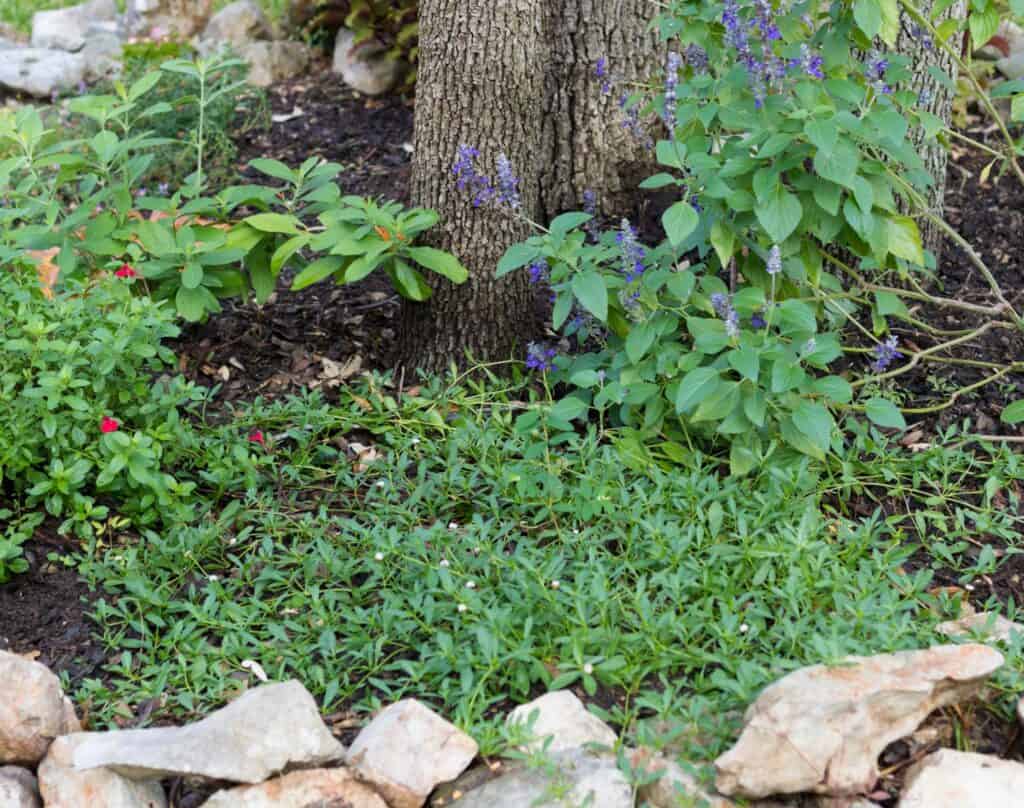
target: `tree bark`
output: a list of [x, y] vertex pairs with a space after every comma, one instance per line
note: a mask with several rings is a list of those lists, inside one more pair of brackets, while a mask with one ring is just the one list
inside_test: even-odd
[[[635, 91], [638, 85], [649, 84], [663, 66], [668, 49], [651, 24], [662, 9], [650, 0], [562, 0], [550, 2], [546, 22], [550, 47], [546, 86], [543, 151], [549, 165], [542, 177], [542, 213], [548, 219], [568, 209], [580, 209], [585, 190], [597, 193], [599, 206], [605, 212], [623, 214], [635, 208], [639, 182], [651, 173], [648, 169], [653, 161], [645, 144], [621, 125], [618, 103], [621, 94]], [[605, 59], [613, 87], [610, 94], [602, 94], [602, 81], [595, 75], [598, 59]]]
[[[921, 34], [910, 18], [905, 13], [901, 20], [901, 29], [895, 50], [911, 59], [909, 88], [919, 94], [919, 107], [950, 123], [954, 93], [931, 75], [928, 69], [935, 67], [952, 77], [954, 84], [958, 74], [957, 65], [944, 51]], [[908, 137], [915, 146], [934, 182], [926, 195], [929, 211], [939, 217], [943, 217], [948, 153], [945, 145], [935, 139], [927, 140], [921, 127], [910, 131]], [[934, 254], [937, 264], [941, 261], [944, 236], [937, 226], [923, 217], [917, 217], [924, 248]], [[962, 17], [965, 12], [964, 0], [958, 0], [935, 21], [935, 26], [951, 17]], [[919, 7], [925, 17], [930, 17], [935, 0], [921, 0]]]
[[409, 377], [411, 371], [443, 372], [452, 362], [463, 365], [467, 354], [478, 360], [509, 359], [524, 335], [528, 337], [533, 318], [533, 297], [527, 274], [518, 272], [497, 280], [495, 267], [509, 245], [530, 235], [528, 226], [504, 209], [489, 204], [475, 209], [470, 194], [457, 188], [452, 166], [462, 143], [479, 148], [481, 170], [494, 174], [496, 155], [505, 153], [519, 175], [523, 214], [532, 218], [539, 213], [542, 161], [538, 160], [547, 50], [543, 36], [542, 13], [545, 0], [422, 0], [420, 7], [420, 67], [418, 76], [411, 192], [413, 204], [437, 210], [441, 224], [430, 233], [427, 243], [455, 254], [470, 271], [469, 281], [457, 286], [435, 277], [429, 279], [435, 293], [427, 303], [407, 303], [403, 309], [398, 345], [399, 365]]
[[[420, 0], [420, 65], [417, 83], [416, 142], [412, 173], [413, 203], [439, 211], [441, 224], [428, 243], [455, 253], [470, 271], [470, 280], [461, 287], [434, 281], [435, 295], [425, 304], [407, 303], [403, 310], [398, 349], [400, 368], [437, 372], [463, 360], [467, 350], [478, 360], [520, 358], [534, 322], [534, 298], [525, 273], [515, 273], [499, 281], [494, 276], [497, 262], [509, 245], [530, 235], [528, 227], [499, 210], [472, 207], [469, 195], [456, 189], [451, 167], [461, 143], [478, 147], [485, 169], [493, 173], [495, 156], [504, 151], [519, 175], [524, 215], [541, 223], [568, 209], [580, 209], [584, 190], [594, 190], [603, 212], [623, 212], [633, 206], [628, 201], [644, 175], [638, 166], [650, 161], [644, 146], [618, 124], [618, 94], [656, 75], [666, 48], [648, 27], [659, 8], [646, 0]], [[595, 71], [599, 58], [604, 58], [617, 85], [612, 97], [603, 96]]]

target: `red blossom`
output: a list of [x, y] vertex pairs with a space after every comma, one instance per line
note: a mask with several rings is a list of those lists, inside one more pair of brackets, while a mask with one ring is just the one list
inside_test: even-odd
[[248, 440], [251, 442], [256, 443], [260, 445], [265, 447], [266, 444], [264, 434], [259, 430], [253, 430], [249, 435]]
[[118, 421], [108, 416], [104, 416], [101, 422], [100, 429], [103, 434], [108, 434], [119, 430], [120, 424]]
[[137, 272], [130, 264], [124, 263], [115, 273], [115, 277], [126, 279], [139, 277]]

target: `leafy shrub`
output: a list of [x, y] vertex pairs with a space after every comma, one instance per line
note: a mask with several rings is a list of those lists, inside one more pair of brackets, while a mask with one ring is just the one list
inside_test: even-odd
[[[552, 349], [534, 345], [527, 362], [577, 389], [558, 411], [571, 419], [593, 407], [643, 440], [657, 439], [668, 456], [681, 457], [693, 437], [728, 445], [732, 472], [749, 473], [783, 448], [821, 460], [841, 443], [836, 417], [859, 412], [881, 427], [904, 428], [904, 415], [890, 399], [870, 391], [923, 362], [943, 361], [942, 353], [996, 328], [1024, 328], [1024, 321], [971, 246], [929, 209], [925, 194], [932, 181], [909, 136], [915, 128], [934, 139], [945, 127], [902, 82], [909, 77], [907, 58], [870, 49], [876, 37], [893, 46], [898, 30], [888, 15], [864, 10], [896, 3], [870, 0], [847, 7], [782, 6], [679, 0], [662, 16], [661, 31], [671, 43], [664, 86], [648, 94], [624, 92], [619, 103], [627, 125], [638, 130], [642, 113], [656, 114], [667, 137], [656, 142], [655, 157], [664, 170], [643, 183], [644, 188], [674, 188], [677, 198], [662, 218], [666, 240], [652, 248], [642, 244], [627, 220], [612, 234], [597, 235], [591, 213], [564, 214], [538, 235], [507, 251], [498, 274], [520, 269], [550, 284], [555, 294], [553, 324], [583, 342], [597, 334], [602, 349], [557, 360]], [[991, 287], [994, 306], [973, 306], [925, 291], [935, 258], [925, 253], [915, 216], [925, 218], [959, 244]], [[952, 338], [912, 316], [905, 300], [980, 313], [983, 323]], [[899, 321], [935, 336], [939, 345], [904, 352], [892, 328]], [[456, 165], [460, 186], [495, 187], [474, 167], [475, 149], [462, 150]], [[956, 54], [955, 22], [937, 29], [921, 17], [918, 28]], [[614, 67], [601, 60], [595, 67], [608, 95], [612, 91]], [[990, 364], [994, 381], [1024, 363]], [[1004, 160], [1018, 172], [1009, 135]], [[853, 327], [860, 344], [843, 343], [843, 333]], [[846, 353], [841, 373], [823, 374]], [[1008, 407], [1004, 421], [1024, 417], [1024, 412]]]
[[[457, 283], [466, 278], [466, 270], [449, 254], [412, 244], [412, 238], [437, 221], [434, 213], [344, 196], [334, 181], [342, 167], [313, 157], [295, 170], [273, 160], [254, 160], [253, 165], [282, 186], [232, 185], [208, 197], [209, 167], [204, 111], [232, 94], [234, 85], [218, 86], [218, 82], [237, 62], [233, 60], [172, 61], [128, 86], [116, 84], [114, 94], [75, 98], [71, 108], [94, 121], [98, 131], [86, 137], [61, 141], [46, 129], [38, 111], [31, 107], [0, 117], [0, 143], [14, 155], [0, 162], [0, 190], [10, 204], [0, 211], [0, 260], [15, 260], [35, 251], [53, 251], [52, 267], [59, 277], [83, 280], [99, 270], [112, 270], [127, 261], [143, 276], [139, 288], [159, 299], [173, 299], [179, 315], [195, 322], [220, 309], [219, 298], [253, 295], [262, 304], [274, 290], [279, 272], [289, 263], [304, 272], [303, 283], [334, 273], [340, 282], [355, 282], [378, 268], [387, 273], [399, 293], [423, 301], [431, 291], [410, 260]], [[195, 83], [199, 125], [191, 134], [194, 169], [177, 190], [140, 188], [154, 169], [155, 155], [168, 146], [183, 152], [179, 139], [155, 136], [152, 125], [173, 110], [169, 101], [148, 102], [150, 94], [166, 74], [187, 76]]]
[[167, 472], [190, 446], [190, 433], [182, 425], [178, 409], [201, 395], [179, 378], [153, 381], [154, 374], [173, 367], [174, 355], [161, 342], [178, 334], [171, 308], [131, 293], [131, 277], [99, 276], [85, 283], [69, 283], [67, 291], [46, 297], [33, 265], [22, 261], [0, 270], [0, 322], [5, 323], [0, 343], [0, 399], [6, 403], [0, 413], [0, 484], [28, 506], [41, 505], [50, 515], [64, 519], [60, 529], [89, 534], [92, 522], [105, 520], [111, 502], [117, 512], [142, 525], [187, 518], [193, 483], [180, 482]]

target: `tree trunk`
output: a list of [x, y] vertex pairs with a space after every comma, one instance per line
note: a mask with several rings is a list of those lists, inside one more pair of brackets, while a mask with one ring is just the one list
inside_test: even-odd
[[[901, 21], [901, 29], [895, 50], [911, 59], [909, 88], [919, 94], [919, 106], [940, 118], [948, 124], [950, 120], [954, 93], [929, 74], [929, 67], [937, 67], [956, 81], [958, 67], [944, 51], [921, 34], [911, 19], [904, 14]], [[918, 127], [908, 135], [935, 181], [926, 195], [929, 210], [939, 217], [943, 216], [946, 185], [947, 147], [935, 139], [926, 140], [923, 129]], [[934, 254], [937, 263], [941, 261], [944, 236], [937, 226], [923, 217], [917, 217], [924, 248]], [[933, 23], [937, 25], [951, 17], [962, 17], [965, 12], [963, 0], [958, 0]], [[922, 0], [918, 8], [929, 18], [935, 0]]]
[[630, 168], [645, 159], [644, 147], [615, 121], [618, 96], [604, 97], [595, 70], [599, 58], [605, 58], [620, 92], [656, 73], [664, 48], [647, 28], [658, 8], [646, 0], [420, 0], [420, 62], [417, 83], [415, 151], [412, 170], [412, 198], [415, 204], [437, 210], [442, 220], [428, 243], [454, 253], [470, 269], [470, 280], [460, 287], [431, 279], [435, 292], [430, 302], [404, 304], [398, 344], [399, 366], [404, 370], [443, 371], [452, 362], [463, 363], [467, 351], [480, 360], [522, 357], [534, 323], [534, 297], [525, 272], [516, 272], [499, 281], [494, 276], [497, 262], [509, 245], [530, 235], [528, 227], [505, 212], [491, 207], [473, 208], [469, 194], [458, 190], [451, 168], [461, 143], [479, 148], [484, 170], [493, 173], [495, 156], [505, 152], [519, 176], [523, 215], [542, 222], [565, 210], [580, 208], [584, 189], [594, 190], [604, 211], [619, 211], [643, 175], [630, 176]]
[[[639, 182], [649, 175], [652, 157], [644, 142], [620, 125], [619, 98], [658, 77], [668, 50], [651, 24], [662, 9], [650, 0], [551, 0], [546, 20], [550, 47], [545, 108], [543, 153], [549, 164], [542, 178], [542, 213], [548, 219], [566, 210], [581, 208], [584, 190], [596, 192], [600, 209], [606, 212], [625, 213], [635, 208]], [[598, 60], [605, 59], [613, 88], [609, 94], [602, 93], [602, 80], [595, 75]]]
[[541, 10], [545, 0], [422, 0], [420, 7], [420, 67], [417, 82], [415, 142], [411, 185], [414, 204], [437, 210], [442, 223], [431, 233], [430, 244], [455, 254], [469, 268], [470, 280], [459, 286], [432, 277], [433, 297], [426, 303], [409, 303], [404, 307], [399, 342], [400, 366], [406, 371], [443, 372], [451, 362], [463, 364], [467, 353], [478, 359], [508, 359], [533, 320], [532, 291], [525, 273], [514, 273], [497, 280], [494, 268], [509, 245], [530, 235], [528, 227], [504, 209], [493, 205], [474, 207], [470, 193], [458, 190], [452, 168], [461, 144], [479, 148], [482, 171], [494, 172], [496, 155], [505, 153], [518, 173], [523, 214], [536, 216], [540, 197], [538, 146], [546, 51], [541, 34]]

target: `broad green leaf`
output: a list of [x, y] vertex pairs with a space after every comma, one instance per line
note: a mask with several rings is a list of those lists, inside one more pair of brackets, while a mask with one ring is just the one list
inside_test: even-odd
[[880, 0], [880, 6], [882, 17], [880, 36], [885, 43], [890, 46], [895, 46], [900, 32], [900, 13], [899, 0]]
[[734, 232], [731, 228], [724, 225], [722, 220], [717, 220], [712, 226], [710, 234], [710, 240], [722, 266], [726, 267], [732, 257], [735, 244], [735, 236]]
[[802, 453], [819, 460], [825, 460], [825, 451], [794, 424], [792, 418], [784, 418], [779, 423], [780, 433], [784, 441], [793, 448]]
[[285, 164], [276, 160], [264, 158], [256, 158], [249, 161], [249, 165], [264, 174], [289, 183], [295, 182], [295, 173]]
[[782, 393], [799, 387], [806, 377], [806, 373], [794, 359], [788, 358], [777, 359], [773, 364], [771, 380], [771, 392], [776, 393]]
[[538, 247], [525, 243], [517, 243], [509, 247], [499, 261], [497, 268], [497, 276], [501, 277], [513, 271], [530, 263], [538, 256], [539, 252]]
[[573, 275], [571, 287], [573, 294], [582, 306], [604, 323], [608, 317], [608, 291], [603, 277], [598, 271], [590, 270]]
[[662, 224], [670, 242], [675, 247], [681, 245], [696, 229], [700, 222], [698, 212], [687, 201], [679, 201], [672, 205], [663, 215]]
[[829, 152], [835, 147], [838, 137], [838, 126], [834, 120], [812, 119], [805, 124], [804, 131], [811, 143], [821, 152]]
[[840, 141], [829, 151], [818, 150], [814, 158], [814, 166], [817, 173], [822, 177], [845, 187], [851, 187], [856, 176], [859, 163], [859, 155], [855, 146], [846, 141]]
[[732, 368], [738, 372], [742, 377], [756, 383], [758, 379], [760, 371], [760, 357], [758, 351], [754, 348], [748, 347], [729, 351], [726, 355], [727, 360]]
[[408, 250], [408, 255], [418, 264], [441, 275], [456, 284], [464, 283], [468, 278], [468, 271], [458, 260], [455, 256], [447, 252], [431, 247], [413, 247]]
[[308, 244], [309, 239], [309, 235], [301, 235], [289, 239], [279, 246], [274, 252], [270, 262], [270, 271], [276, 277], [291, 258], [301, 249]]
[[647, 320], [633, 326], [626, 340], [625, 348], [628, 359], [634, 364], [638, 363], [646, 354], [656, 338], [657, 330], [651, 322]]
[[220, 310], [220, 306], [216, 298], [206, 287], [201, 286], [191, 289], [181, 286], [176, 294], [175, 302], [178, 312], [187, 320], [191, 322], [198, 322], [209, 312], [215, 312]]
[[905, 429], [907, 424], [900, 410], [890, 401], [881, 397], [875, 397], [868, 400], [865, 405], [865, 411], [868, 418], [877, 425], [888, 428]]
[[302, 270], [293, 280], [291, 287], [292, 291], [297, 291], [305, 288], [326, 278], [339, 270], [345, 263], [347, 258], [343, 256], [328, 255], [315, 260]]
[[404, 261], [397, 259], [394, 264], [394, 274], [392, 279], [399, 294], [408, 299], [419, 302], [429, 299], [432, 292], [421, 273]]
[[677, 413], [684, 413], [694, 408], [714, 391], [721, 382], [719, 371], [709, 367], [702, 367], [689, 372], [681, 381], [676, 394], [675, 408]]
[[888, 251], [894, 255], [920, 266], [924, 266], [925, 261], [920, 233], [918, 226], [912, 218], [905, 216], [891, 216], [887, 221]]
[[553, 220], [549, 227], [550, 234], [555, 237], [562, 238], [572, 230], [580, 226], [593, 218], [591, 214], [580, 212], [568, 212], [560, 215]]
[[694, 338], [694, 347], [703, 354], [714, 355], [722, 351], [729, 343], [729, 338], [723, 322], [719, 320], [710, 318], [689, 317], [686, 322], [688, 331]]
[[690, 417], [693, 422], [721, 421], [733, 411], [740, 402], [741, 390], [739, 383], [731, 380], [720, 380], [715, 389], [702, 400]]
[[243, 220], [244, 223], [253, 228], [262, 232], [278, 233], [294, 235], [299, 234], [299, 220], [293, 216], [275, 213], [262, 213], [250, 216]]
[[973, 7], [967, 18], [972, 41], [974, 48], [979, 48], [985, 45], [997, 32], [1000, 22], [1000, 15], [995, 3], [990, 3], [981, 11]]
[[263, 244], [251, 251], [245, 259], [245, 265], [257, 302], [261, 305], [266, 302], [275, 290], [277, 275], [271, 271], [271, 264], [268, 244]]
[[853, 7], [855, 23], [869, 39], [873, 39], [881, 33], [883, 19], [881, 5], [879, 0], [856, 0]]
[[803, 210], [799, 199], [779, 185], [774, 192], [762, 202], [758, 203], [755, 209], [756, 217], [773, 243], [781, 243], [792, 234], [801, 221]]
[[200, 286], [202, 283], [204, 275], [203, 267], [199, 263], [193, 262], [189, 262], [185, 267], [180, 276], [182, 285], [188, 289], [194, 289]]
[[823, 453], [827, 452], [830, 446], [834, 422], [831, 414], [825, 406], [817, 402], [803, 401], [797, 406], [792, 415], [793, 422], [797, 429], [810, 439]]
[[827, 376], [813, 381], [811, 385], [811, 391], [819, 394], [831, 401], [843, 404], [848, 403], [852, 400], [853, 390], [849, 382], [838, 376]]
[[1000, 417], [1002, 422], [1008, 424], [1016, 424], [1024, 421], [1024, 399], [1012, 403], [1005, 407], [1002, 412]]
[[902, 299], [894, 293], [885, 291], [875, 291], [876, 310], [881, 317], [894, 316], [898, 316], [906, 319], [910, 316], [907, 308]]

